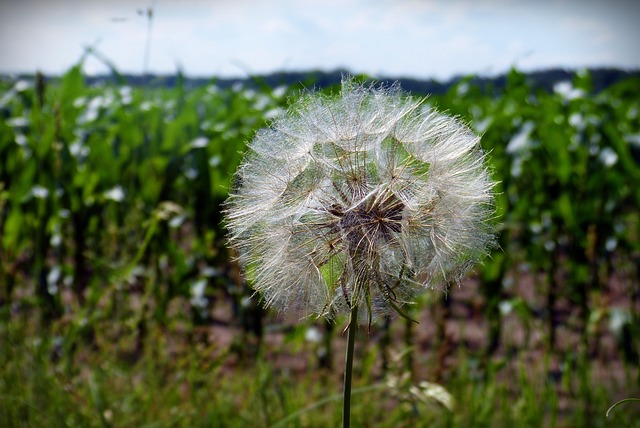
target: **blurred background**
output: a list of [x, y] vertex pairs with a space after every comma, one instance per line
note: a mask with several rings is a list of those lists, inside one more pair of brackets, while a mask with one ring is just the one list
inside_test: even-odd
[[344, 73], [375, 83], [397, 81], [414, 96], [429, 96], [425, 104], [459, 117], [479, 134], [498, 187], [497, 203], [500, 247], [459, 287], [446, 294], [426, 293], [409, 310], [419, 325], [399, 318], [380, 319], [357, 338], [352, 421], [362, 427], [640, 426], [640, 403], [624, 403], [605, 416], [607, 409], [620, 399], [640, 396], [640, 104], [640, 3], [632, 1], [447, 1], [391, 0], [306, 1], [74, 1], [0, 0], [0, 426], [95, 426], [322, 427], [339, 425], [346, 319], [331, 323], [265, 311], [227, 248], [220, 210], [248, 141], [308, 88], [335, 94]]

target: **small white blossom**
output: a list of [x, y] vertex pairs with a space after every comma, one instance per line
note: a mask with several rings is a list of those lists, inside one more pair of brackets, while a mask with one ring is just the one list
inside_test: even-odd
[[306, 330], [305, 335], [305, 340], [308, 342], [312, 343], [317, 344], [321, 342], [323, 337], [322, 333], [318, 328], [314, 326], [311, 326]]
[[39, 199], [46, 199], [49, 195], [49, 190], [46, 188], [42, 186], [38, 185], [34, 185], [31, 189], [31, 196], [32, 196]]
[[532, 145], [531, 141], [530, 136], [535, 127], [534, 122], [525, 122], [522, 126], [520, 130], [513, 136], [507, 146], [506, 151], [509, 154], [515, 154], [523, 152], [526, 148]]
[[640, 147], [640, 134], [628, 134], [624, 136], [624, 138], [628, 144], [633, 146]]
[[27, 148], [28, 144], [28, 140], [26, 136], [23, 134], [16, 134], [15, 139], [16, 144], [22, 147]]
[[47, 289], [49, 294], [53, 295], [58, 292], [58, 288], [57, 284], [61, 276], [61, 270], [60, 266], [56, 265], [49, 272], [46, 277], [47, 283]]
[[226, 215], [231, 245], [239, 252], [239, 260], [254, 288], [263, 294], [267, 304], [281, 310], [295, 310], [304, 316], [313, 314], [334, 317], [357, 307], [362, 320], [371, 320], [374, 315], [391, 313], [412, 300], [422, 290], [457, 282], [486, 253], [494, 238], [489, 220], [493, 213], [493, 184], [486, 169], [478, 137], [457, 120], [424, 107], [423, 101], [407, 97], [397, 88], [369, 88], [344, 80], [340, 97], [333, 98], [315, 94], [304, 96], [268, 128], [260, 131], [250, 145], [250, 150], [237, 173], [237, 186], [227, 201]]
[[33, 86], [32, 85], [29, 81], [25, 80], [20, 80], [15, 83], [14, 88], [17, 92], [21, 92], [26, 90]]
[[206, 308], [208, 300], [205, 296], [205, 292], [207, 283], [207, 279], [199, 279], [191, 285], [190, 289], [191, 295], [190, 303], [195, 307], [202, 308]]
[[563, 81], [555, 84], [554, 87], [554, 92], [562, 96], [565, 100], [569, 101], [585, 97], [586, 95], [584, 89], [574, 88], [572, 83], [569, 81]]
[[191, 141], [190, 146], [192, 148], [202, 148], [207, 146], [209, 141], [206, 137], [200, 136]]
[[109, 200], [111, 200], [117, 202], [121, 202], [124, 200], [125, 194], [124, 190], [123, 190], [122, 186], [118, 185], [117, 185], [104, 193], [104, 197]]
[[599, 156], [599, 160], [607, 167], [611, 167], [616, 164], [618, 160], [618, 156], [616, 152], [612, 149], [609, 147], [605, 147], [600, 151]]
[[12, 127], [19, 128], [25, 128], [29, 126], [30, 122], [29, 118], [25, 117], [15, 117], [13, 118], [7, 119], [5, 123], [10, 126]]

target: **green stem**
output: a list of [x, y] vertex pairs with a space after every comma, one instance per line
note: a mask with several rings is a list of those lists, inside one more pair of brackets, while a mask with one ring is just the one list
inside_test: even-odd
[[348, 341], [346, 353], [344, 378], [343, 401], [343, 428], [350, 428], [350, 415], [351, 395], [352, 373], [355, 338], [357, 327], [357, 306], [354, 306], [351, 311], [350, 323], [348, 329]]
[[625, 398], [627, 399], [623, 399], [615, 403], [608, 409], [606, 413], [606, 417], [609, 417], [610, 413], [614, 408], [623, 403], [633, 401], [640, 402], [640, 398]]

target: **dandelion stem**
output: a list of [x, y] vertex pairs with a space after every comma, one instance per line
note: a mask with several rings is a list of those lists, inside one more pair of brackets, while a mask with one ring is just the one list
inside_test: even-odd
[[351, 310], [350, 325], [349, 323], [345, 365], [344, 380], [343, 403], [343, 428], [350, 428], [350, 413], [351, 395], [352, 373], [355, 338], [357, 327], [357, 306], [353, 306]]

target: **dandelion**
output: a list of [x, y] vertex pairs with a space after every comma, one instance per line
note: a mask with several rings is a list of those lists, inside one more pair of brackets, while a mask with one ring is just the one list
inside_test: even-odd
[[226, 213], [231, 242], [254, 288], [264, 295], [266, 304], [282, 311], [296, 310], [301, 316], [316, 315], [333, 318], [358, 306], [363, 321], [396, 311], [423, 290], [458, 282], [473, 264], [483, 256], [493, 241], [493, 234], [488, 221], [492, 214], [493, 184], [485, 167], [478, 137], [457, 120], [423, 106], [423, 101], [405, 97], [397, 86], [386, 88], [363, 87], [347, 79], [343, 81], [341, 98], [335, 99], [316, 94], [306, 95], [268, 129], [261, 130], [249, 146], [250, 150], [237, 174], [237, 186], [227, 202]]
[[370, 88], [344, 78], [340, 97], [335, 98], [314, 94], [305, 95], [267, 129], [260, 130], [249, 146], [249, 151], [237, 172], [236, 185], [225, 206], [231, 246], [237, 250], [247, 278], [256, 291], [262, 294], [267, 305], [282, 311], [295, 311], [302, 316], [325, 316], [332, 319], [341, 314], [351, 314], [345, 376], [345, 410], [348, 406], [353, 344], [352, 329], [360, 322], [371, 322], [377, 316], [398, 312], [425, 289], [443, 288], [460, 281], [472, 266], [487, 252], [494, 240], [490, 219], [493, 214], [493, 184], [487, 171], [478, 137], [459, 121], [425, 106], [424, 101], [407, 97], [398, 86]]

